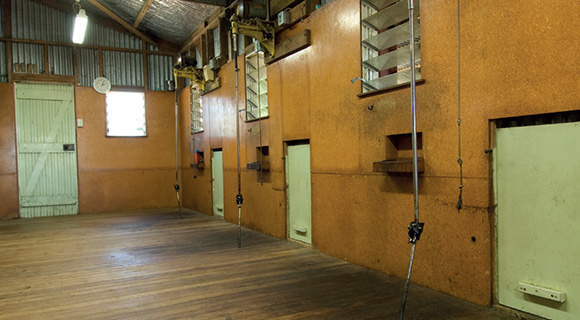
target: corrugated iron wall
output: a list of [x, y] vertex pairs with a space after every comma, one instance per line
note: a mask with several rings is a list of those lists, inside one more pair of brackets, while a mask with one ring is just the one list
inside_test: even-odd
[[172, 74], [173, 64], [173, 56], [147, 55], [148, 75], [148, 89], [150, 90], [163, 91], [167, 90], [167, 85], [166, 87], [167, 80], [171, 80], [173, 76]]
[[103, 50], [103, 70], [104, 76], [110, 80], [112, 85], [127, 86], [143, 86], [143, 62], [142, 55], [138, 53], [122, 52]]
[[0, 0], [0, 37], [5, 37], [5, 29], [6, 23], [5, 16], [6, 18], [5, 11], [5, 2], [4, 0]]
[[[74, 18], [72, 13], [63, 12], [30, 0], [12, 1], [12, 39], [35, 40], [66, 43], [71, 43]], [[0, 82], [7, 82], [7, 68], [11, 67], [14, 73], [45, 73], [47, 67], [49, 75], [74, 76], [73, 47], [53, 45], [48, 45], [48, 66], [45, 65], [44, 46], [39, 44], [12, 42], [13, 57], [11, 66], [6, 64], [7, 50], [5, 43], [0, 43]], [[144, 86], [143, 54], [139, 53], [119, 52], [112, 50], [103, 50], [103, 60], [104, 76], [110, 78], [112, 85], [127, 86]], [[89, 20], [84, 44], [89, 45], [139, 50], [143, 49], [143, 41], [137, 37], [93, 23]], [[165, 55], [161, 56], [147, 54], [148, 65], [148, 89], [153, 90], [167, 90], [166, 81], [172, 78], [172, 69], [174, 57]], [[99, 57], [98, 50], [77, 47], [78, 86], [92, 86], [93, 80], [99, 76]], [[5, 12], [4, 1], [0, 0], [0, 35], [5, 37]], [[145, 48], [149, 51], [162, 51], [158, 46], [147, 44]]]
[[71, 43], [73, 26], [73, 15], [71, 9], [71, 13], [66, 13], [29, 0], [19, 0], [17, 1], [12, 1], [12, 37], [19, 39], [41, 40], [45, 41], [62, 42]]
[[[142, 49], [142, 40], [134, 36], [101, 26], [97, 24], [93, 23], [89, 20], [86, 31], [84, 44], [92, 45], [113, 47], [131, 49]], [[70, 42], [70, 36], [68, 42]]]
[[146, 50], [151, 51], [160, 51], [160, 48], [157, 46], [153, 45], [149, 43], [147, 43], [146, 46]]
[[49, 68], [49, 73], [53, 75], [66, 75], [70, 76], [74, 75], [73, 62], [73, 51], [72, 47], [56, 46], [48, 46]]
[[45, 69], [44, 60], [44, 45], [21, 43], [12, 43], [13, 68], [13, 72], [20, 73], [44, 73]]
[[99, 58], [97, 49], [93, 49], [79, 48], [77, 51], [78, 82], [78, 85], [83, 86], [91, 86], [95, 78], [99, 77]]
[[0, 42], [0, 82], [8, 82], [7, 62], [6, 61], [7, 57], [6, 56], [6, 43], [4, 42]]

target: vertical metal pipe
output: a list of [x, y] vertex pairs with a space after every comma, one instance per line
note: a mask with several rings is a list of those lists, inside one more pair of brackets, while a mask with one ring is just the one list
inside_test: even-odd
[[411, 258], [410, 258], [408, 270], [406, 279], [403, 292], [403, 296], [401, 308], [399, 315], [399, 320], [403, 320], [408, 290], [410, 282], [410, 279], [412, 267], [416, 245], [416, 243], [415, 243], [413, 244], [412, 245], [411, 254]]
[[[412, 140], [413, 174], [414, 204], [414, 213], [415, 223], [419, 222], [419, 203], [418, 176], [417, 153], [417, 138], [416, 103], [416, 88], [415, 65], [414, 16], [414, 0], [408, 0], [409, 18], [410, 44], [410, 55], [411, 77], [411, 98], [412, 120]], [[403, 292], [403, 297], [399, 316], [399, 320], [403, 320], [411, 274], [415, 251], [416, 246], [416, 242], [413, 242], [406, 280]]]
[[238, 75], [239, 71], [238, 64], [237, 41], [237, 33], [232, 33], [234, 57], [235, 75], [235, 107], [236, 125], [237, 147], [237, 167], [238, 189], [238, 193], [236, 197], [236, 201], [238, 209], [238, 248], [241, 248], [241, 207], [243, 200], [241, 193], [241, 176], [240, 153], [240, 137], [239, 116], [239, 112]]
[[177, 200], [179, 209], [179, 217], [182, 218], [182, 210], [181, 206], [179, 190], [178, 159], [178, 107], [178, 95], [177, 80], [177, 76], [174, 76], [175, 86], [175, 175], [176, 181], [174, 187], [176, 191]]
[[259, 51], [256, 55], [257, 64], [256, 62], [257, 70], [257, 82], [258, 106], [259, 128], [259, 139], [260, 155], [259, 153], [260, 159], [259, 158], [260, 165], [260, 182], [262, 186], [263, 184], [263, 157], [262, 134], [262, 116], [261, 111], [262, 107], [261, 105], [260, 74], [260, 53]]
[[413, 178], [414, 200], [414, 211], [415, 221], [419, 221], [419, 198], [418, 181], [417, 136], [416, 102], [416, 74], [415, 61], [414, 26], [414, 0], [408, 0], [409, 6], [410, 45], [411, 85], [411, 98], [412, 120], [412, 136]]

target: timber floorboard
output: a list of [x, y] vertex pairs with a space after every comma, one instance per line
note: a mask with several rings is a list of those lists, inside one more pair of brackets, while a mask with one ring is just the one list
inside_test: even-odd
[[[302, 245], [277, 239], [243, 228], [243, 248], [237, 249], [237, 226], [217, 218], [186, 210], [181, 219], [175, 209], [160, 209], [141, 212], [79, 215], [0, 221], [0, 319], [396, 319], [399, 310], [403, 280], [328, 256]], [[474, 305], [422, 287], [411, 285], [404, 319], [513, 319], [512, 315]]]

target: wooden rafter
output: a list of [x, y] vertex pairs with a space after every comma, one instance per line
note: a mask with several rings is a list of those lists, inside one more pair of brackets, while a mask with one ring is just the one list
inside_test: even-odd
[[138, 37], [147, 42], [156, 45], [158, 45], [156, 41], [153, 40], [148, 36], [136, 29], [131, 25], [112, 11], [97, 0], [86, 0], [120, 24], [125, 28], [130, 31]]
[[134, 28], [137, 28], [144, 17], [153, 1], [154, 0], [147, 0], [144, 4], [135, 21], [133, 25]]

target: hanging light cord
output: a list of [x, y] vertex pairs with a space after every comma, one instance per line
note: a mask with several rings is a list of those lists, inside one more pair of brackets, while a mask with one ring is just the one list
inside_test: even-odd
[[459, 194], [459, 198], [456, 207], [459, 212], [462, 208], [462, 193], [464, 185], [463, 184], [463, 161], [461, 155], [461, 122], [462, 124], [461, 115], [461, 76], [460, 69], [461, 65], [460, 54], [460, 47], [461, 43], [460, 32], [460, 0], [457, 0], [457, 31], [458, 29], [457, 37], [458, 47], [457, 52], [458, 76], [457, 74], [458, 82], [458, 95], [458, 103], [457, 101], [458, 109], [458, 115], [457, 119], [458, 129], [458, 157], [457, 161], [459, 165], [460, 175]]
[[179, 182], [178, 165], [178, 146], [179, 148], [178, 141], [178, 96], [177, 81], [177, 77], [174, 77], [175, 85], [175, 142], [175, 181], [174, 188], [176, 192], [177, 201], [179, 209], [179, 217], [182, 218], [182, 212], [179, 189], [180, 190]]

